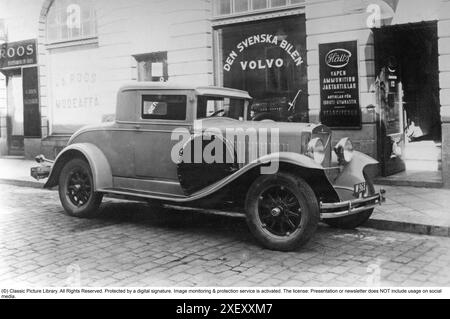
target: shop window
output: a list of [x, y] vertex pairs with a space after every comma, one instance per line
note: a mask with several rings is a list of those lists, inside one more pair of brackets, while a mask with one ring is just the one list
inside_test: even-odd
[[157, 52], [145, 54], [133, 55], [137, 62], [138, 74], [138, 81], [144, 81], [163, 82], [168, 80], [168, 73], [167, 52]]
[[46, 22], [47, 40], [47, 44], [52, 44], [62, 42], [79, 41], [89, 39], [95, 39], [97, 36], [97, 31], [96, 16], [94, 4], [94, 0], [55, 0], [49, 10]]
[[305, 0], [215, 0], [214, 3], [215, 8], [214, 12], [216, 17], [227, 16], [236, 14], [251, 13], [257, 11], [269, 10], [272, 8], [278, 8], [289, 7], [293, 6], [304, 5]]
[[142, 118], [146, 119], [179, 120], [181, 121], [186, 119], [187, 100], [186, 96], [180, 95], [144, 95], [142, 98]]
[[308, 93], [306, 35], [306, 23], [304, 15], [295, 15], [293, 16], [262, 20], [224, 26], [216, 29], [219, 36], [217, 46], [220, 51], [221, 61], [218, 84], [228, 87], [245, 90], [253, 97], [253, 106], [257, 105], [258, 111], [277, 109], [287, 110], [290, 102], [298, 95], [295, 106], [291, 111], [301, 116], [302, 120], [307, 120], [308, 112], [308, 99], [306, 94]]

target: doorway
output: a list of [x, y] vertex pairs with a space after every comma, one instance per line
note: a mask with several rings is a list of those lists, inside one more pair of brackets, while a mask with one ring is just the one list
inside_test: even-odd
[[[385, 132], [379, 133], [380, 148], [383, 175], [387, 176], [395, 174], [405, 170], [400, 176], [422, 176], [427, 175], [442, 178], [441, 173], [441, 125], [439, 91], [439, 73], [438, 50], [437, 21], [383, 27], [374, 31], [376, 62], [376, 70], [378, 77], [387, 69], [387, 91], [393, 95], [392, 100], [399, 103], [399, 112], [395, 113], [401, 126], [401, 142], [398, 142], [397, 148], [384, 141], [387, 141]], [[390, 154], [391, 150], [397, 150], [397, 154]], [[380, 114], [382, 114], [383, 110], [382, 104]], [[392, 169], [395, 164], [398, 169]], [[385, 119], [381, 116], [381, 122]]]
[[24, 156], [24, 114], [23, 91], [22, 77], [21, 73], [12, 73], [7, 76], [7, 129], [8, 151], [8, 155], [19, 156]]

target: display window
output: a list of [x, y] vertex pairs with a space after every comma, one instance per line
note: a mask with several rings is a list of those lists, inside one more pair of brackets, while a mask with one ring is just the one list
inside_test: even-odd
[[303, 14], [294, 16], [236, 24], [221, 27], [217, 29], [220, 55], [220, 62], [218, 66], [219, 84], [224, 86], [248, 91], [253, 98], [253, 117], [258, 116], [262, 113], [266, 113], [266, 119], [285, 120], [293, 116], [299, 121], [308, 121], [306, 45], [305, 19]]

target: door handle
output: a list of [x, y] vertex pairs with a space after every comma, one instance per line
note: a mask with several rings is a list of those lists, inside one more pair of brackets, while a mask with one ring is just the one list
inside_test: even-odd
[[135, 123], [134, 128], [139, 130], [140, 128], [141, 130], [141, 125], [137, 124], [136, 125]]

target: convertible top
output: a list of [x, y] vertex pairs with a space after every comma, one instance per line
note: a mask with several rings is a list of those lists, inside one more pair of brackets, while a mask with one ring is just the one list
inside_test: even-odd
[[212, 86], [198, 86], [178, 84], [174, 84], [166, 82], [132, 82], [121, 87], [119, 92], [134, 90], [191, 90], [195, 91], [196, 95], [209, 96], [235, 97], [239, 98], [252, 99], [252, 97], [245, 91], [229, 88], [220, 87]]

